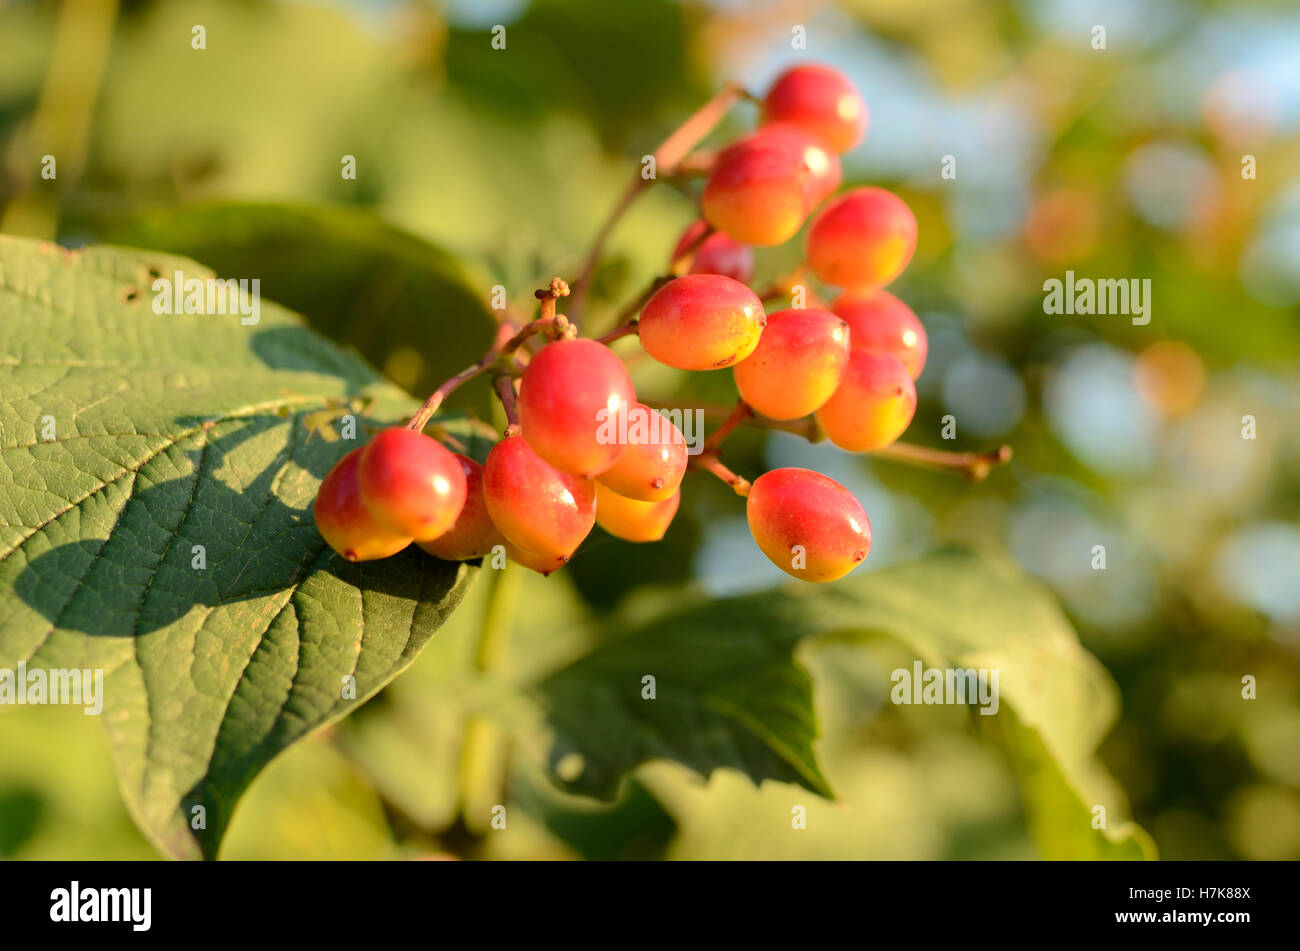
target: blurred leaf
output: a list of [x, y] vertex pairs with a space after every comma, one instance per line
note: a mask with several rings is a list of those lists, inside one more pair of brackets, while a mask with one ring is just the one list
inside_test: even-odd
[[[122, 792], [137, 823], [165, 854], [180, 857], [214, 856], [236, 802], [253, 777], [280, 751], [310, 731], [348, 713], [408, 666], [465, 593], [476, 569], [437, 561], [413, 549], [377, 563], [349, 564], [330, 552], [315, 529], [309, 509], [321, 478], [351, 445], [308, 438], [300, 417], [334, 400], [373, 399], [374, 418], [359, 420], [359, 429], [398, 419], [413, 409], [412, 401], [302, 326], [292, 314], [264, 302], [257, 326], [243, 326], [238, 316], [155, 315], [141, 290], [155, 273], [207, 278], [212, 273], [187, 260], [105, 247], [70, 253], [51, 245], [0, 237], [0, 316], [8, 331], [0, 358], [4, 397], [0, 410], [0, 669], [25, 661], [34, 667], [102, 669], [104, 710]], [[206, 828], [190, 828], [195, 806], [206, 809]], [[341, 697], [347, 676], [355, 676], [355, 700]], [[207, 564], [196, 565], [200, 545]]]
[[600, 0], [534, 0], [516, 23], [505, 26], [506, 49], [494, 49], [490, 31], [453, 31], [447, 50], [447, 75], [468, 96], [487, 103], [492, 111], [510, 110], [522, 117], [559, 108], [581, 113], [609, 144], [620, 144], [628, 133], [684, 93], [706, 99], [707, 91], [686, 87], [691, 71], [687, 56], [685, 9], [669, 0], [646, 0], [633, 4], [613, 4]]
[[341, 860], [362, 861], [394, 858], [398, 854], [380, 802], [374, 792], [338, 752], [320, 737], [313, 737], [286, 750], [249, 788], [222, 848], [223, 859], [237, 861], [322, 861]]
[[[304, 315], [313, 327], [335, 340], [358, 348], [372, 365], [387, 369], [394, 381], [421, 397], [479, 358], [491, 342], [496, 323], [487, 307], [490, 288], [474, 288], [455, 260], [442, 249], [390, 225], [370, 211], [355, 208], [231, 202], [215, 202], [154, 210], [137, 216], [113, 231], [114, 242], [178, 253], [204, 262], [224, 278], [259, 279], [264, 296]], [[485, 380], [474, 381], [453, 396], [454, 404], [489, 413], [489, 388]]]
[[0, 816], [0, 857], [24, 860], [153, 860], [159, 856], [133, 823], [116, 787], [105, 731], [96, 717], [86, 715], [82, 708], [71, 705], [16, 706], [0, 705]]
[[[832, 795], [811, 748], [815, 734], [811, 682], [805, 670], [794, 662], [791, 651], [808, 630], [804, 605], [773, 592], [752, 598], [718, 601], [639, 624], [544, 681], [538, 688], [558, 737], [550, 757], [553, 765], [573, 751], [584, 757], [584, 770], [568, 785], [575, 790], [609, 797], [627, 772], [641, 762], [656, 758], [676, 759], [705, 774], [723, 765], [741, 769], [756, 782], [769, 778], [799, 783], [824, 796]], [[655, 699], [642, 699], [643, 677], [655, 677]]]
[[[804, 637], [835, 634], [849, 639], [886, 634], [907, 646], [929, 667], [998, 669], [1000, 702], [1032, 815], [1052, 817], [1034, 825], [1042, 852], [1051, 857], [1141, 857], [1149, 841], [1131, 824], [1103, 834], [1091, 829], [1089, 807], [1097, 801], [1095, 748], [1117, 715], [1116, 690], [1102, 667], [1083, 649], [1050, 595], [1002, 559], [949, 549], [916, 562], [854, 577], [825, 588], [808, 587], [711, 602], [642, 619], [540, 685], [556, 735], [552, 763], [574, 750], [585, 758], [585, 768], [572, 786], [587, 792], [608, 793], [632, 767], [654, 758], [678, 761], [706, 775], [719, 766], [735, 767], [756, 783], [769, 779], [794, 782], [827, 796], [828, 787], [812, 749], [815, 727], [809, 677], [793, 657], [794, 648]], [[642, 676], [656, 676], [658, 699], [641, 699]], [[1065, 823], [1065, 830], [1050, 834], [1053, 823]]]

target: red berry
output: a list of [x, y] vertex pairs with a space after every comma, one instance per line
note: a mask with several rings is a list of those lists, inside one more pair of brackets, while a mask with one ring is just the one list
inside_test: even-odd
[[612, 467], [597, 478], [598, 483], [628, 498], [651, 502], [667, 499], [676, 491], [686, 470], [688, 455], [685, 437], [672, 421], [643, 403], [630, 410], [626, 448]]
[[747, 520], [756, 543], [772, 562], [792, 576], [810, 582], [829, 582], [844, 576], [866, 558], [871, 546], [871, 528], [863, 507], [847, 489], [827, 476], [803, 468], [784, 468], [767, 472], [753, 482], [747, 500]]
[[483, 482], [485, 502], [492, 520], [509, 542], [541, 557], [567, 560], [593, 527], [595, 518], [595, 492], [592, 480], [565, 472], [544, 461], [521, 436], [506, 436], [492, 448], [484, 465]]
[[521, 430], [530, 447], [544, 460], [569, 473], [590, 477], [605, 471], [615, 462], [623, 447], [608, 434], [619, 431], [628, 408], [636, 403], [632, 382], [622, 361], [607, 346], [590, 339], [566, 339], [547, 344], [530, 362], [522, 377], [518, 401]]
[[599, 525], [611, 535], [632, 542], [652, 542], [662, 539], [678, 508], [680, 501], [680, 490], [674, 491], [668, 498], [657, 501], [642, 501], [622, 496], [598, 482], [596, 488], [597, 501], [596, 518]]
[[847, 288], [868, 288], [886, 285], [901, 273], [912, 257], [917, 241], [917, 223], [909, 207], [894, 194], [881, 188], [865, 187], [850, 191], [826, 206], [814, 220], [807, 237], [807, 261], [817, 277], [829, 284]]
[[320, 533], [329, 546], [349, 561], [365, 561], [388, 557], [406, 548], [411, 543], [411, 537], [391, 530], [375, 519], [362, 502], [357, 477], [357, 465], [363, 449], [357, 448], [345, 455], [330, 471], [322, 482], [314, 504], [314, 519]]
[[449, 561], [462, 561], [482, 557], [490, 553], [495, 546], [504, 543], [504, 538], [491, 519], [486, 507], [483, 488], [483, 467], [467, 456], [455, 454], [464, 474], [466, 485], [466, 499], [458, 518], [450, 529], [433, 540], [416, 542], [421, 549], [434, 556]]
[[746, 284], [752, 280], [754, 269], [754, 256], [751, 248], [738, 242], [723, 232], [714, 232], [700, 242], [701, 236], [709, 226], [707, 222], [701, 219], [689, 226], [681, 237], [673, 253], [672, 261], [682, 257], [691, 247], [695, 246], [689, 270], [693, 274], [718, 274]]
[[520, 548], [506, 541], [504, 546], [509, 559], [544, 576], [548, 576], [566, 563], [568, 559], [568, 555], [540, 555]]
[[798, 232], [808, 213], [809, 173], [803, 162], [788, 149], [769, 143], [764, 145], [754, 144], [744, 148], [734, 148], [718, 158], [702, 195], [701, 208], [705, 218], [717, 229], [746, 244], [764, 246], [781, 244]]
[[805, 215], [837, 190], [842, 180], [841, 164], [837, 154], [815, 135], [802, 127], [789, 123], [776, 123], [762, 127], [731, 146], [720, 155], [719, 162], [734, 152], [749, 148], [774, 148], [782, 151], [800, 164], [804, 174], [805, 198]]
[[865, 131], [868, 119], [866, 106], [853, 84], [840, 72], [824, 65], [814, 64], [794, 67], [780, 75], [769, 90], [764, 100], [763, 113], [766, 122], [792, 122], [816, 135], [837, 152], [842, 153], [849, 150], [860, 141]]
[[747, 357], [757, 345], [766, 319], [761, 300], [747, 287], [727, 276], [698, 274], [676, 278], [659, 289], [642, 309], [637, 327], [642, 346], [651, 357], [670, 366], [688, 370], [706, 370], [727, 367]]
[[850, 334], [850, 346], [854, 349], [874, 349], [885, 350], [897, 356], [913, 379], [918, 378], [924, 366], [928, 350], [928, 340], [924, 328], [912, 310], [894, 295], [882, 289], [848, 291], [840, 295], [831, 305], [831, 309], [848, 323]]
[[453, 454], [431, 438], [404, 427], [393, 427], [381, 432], [363, 448], [357, 466], [357, 477], [363, 502], [373, 516], [394, 531], [421, 540], [436, 538], [452, 526], [465, 503], [466, 485], [462, 468]]
[[797, 419], [812, 413], [830, 398], [839, 384], [849, 358], [849, 332], [845, 321], [829, 311], [809, 308], [783, 310], [770, 314], [758, 346], [750, 356], [736, 365], [733, 371], [740, 395], [749, 406], [762, 415], [779, 420]]
[[906, 430], [916, 410], [916, 393], [912, 379], [899, 359], [891, 353], [878, 350], [852, 350], [842, 381], [833, 395], [816, 413], [816, 419], [828, 437], [839, 447], [854, 452], [879, 450], [891, 444]]

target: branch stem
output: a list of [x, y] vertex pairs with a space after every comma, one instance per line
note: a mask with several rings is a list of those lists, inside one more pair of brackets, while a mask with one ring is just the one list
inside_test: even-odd
[[751, 487], [751, 482], [736, 474], [721, 462], [716, 449], [708, 449], [696, 456], [692, 457], [688, 463], [689, 467], [706, 471], [717, 477], [735, 491], [738, 496], [747, 497]]
[[573, 284], [574, 297], [571, 308], [576, 320], [583, 310], [591, 279], [614, 229], [638, 197], [657, 179], [673, 175], [693, 148], [717, 126], [736, 102], [743, 98], [751, 98], [739, 84], [729, 83], [660, 143], [652, 155], [655, 163], [655, 178], [645, 179], [640, 170], [620, 197], [596, 235], [585, 259], [581, 272]]
[[706, 450], [716, 450], [735, 428], [755, 416], [753, 409], [742, 399], [737, 401], [736, 406], [722, 423], [705, 441], [704, 446]]

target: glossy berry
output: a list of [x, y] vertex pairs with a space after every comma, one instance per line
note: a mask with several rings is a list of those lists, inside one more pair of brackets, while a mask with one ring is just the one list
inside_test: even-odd
[[914, 380], [918, 378], [924, 366], [928, 351], [928, 340], [925, 330], [913, 311], [897, 297], [882, 289], [845, 292], [832, 303], [831, 309], [847, 322], [850, 334], [850, 346], [854, 349], [874, 349], [885, 350], [897, 356]]
[[546, 577], [564, 565], [568, 559], [568, 555], [541, 555], [522, 549], [506, 540], [504, 546], [508, 559], [521, 565]]
[[900, 198], [885, 189], [866, 187], [852, 190], [827, 205], [815, 218], [808, 232], [806, 248], [808, 263], [818, 278], [829, 284], [847, 288], [870, 288], [886, 285], [901, 273], [912, 257], [917, 241], [917, 223], [910, 209]]
[[761, 415], [778, 420], [797, 419], [812, 413], [830, 398], [838, 386], [848, 361], [850, 344], [848, 327], [843, 319], [828, 311], [810, 308], [783, 310], [770, 314], [758, 346], [750, 356], [736, 365], [733, 371], [739, 393], [746, 403]]
[[675, 491], [666, 499], [651, 502], [626, 498], [598, 482], [596, 489], [597, 500], [596, 515], [597, 523], [608, 533], [624, 540], [634, 542], [651, 542], [661, 540], [677, 511], [680, 501], [680, 490]]
[[688, 274], [719, 274], [745, 284], [752, 280], [754, 271], [754, 256], [751, 248], [738, 242], [724, 232], [714, 231], [700, 242], [700, 237], [710, 226], [702, 219], [691, 224], [682, 235], [673, 252], [672, 261], [678, 260], [694, 246]]
[[828, 437], [839, 447], [854, 452], [878, 450], [890, 445], [906, 430], [916, 410], [916, 394], [912, 378], [896, 356], [881, 350], [852, 350], [841, 384], [833, 395], [816, 413], [816, 419]]
[[783, 151], [800, 164], [803, 173], [805, 196], [805, 216], [840, 187], [842, 179], [841, 164], [837, 154], [820, 139], [802, 127], [789, 123], [775, 123], [761, 128], [721, 153], [725, 156], [736, 150], [747, 148], [768, 147]]
[[827, 476], [803, 468], [782, 468], [765, 473], [752, 483], [747, 501], [747, 520], [756, 543], [772, 562], [792, 576], [810, 582], [829, 582], [844, 576], [866, 558], [871, 546], [871, 528], [863, 507], [847, 489]]
[[491, 519], [486, 507], [483, 488], [482, 466], [467, 456], [455, 454], [464, 474], [466, 485], [466, 499], [460, 513], [452, 527], [433, 540], [416, 542], [421, 549], [434, 556], [449, 561], [464, 561], [488, 555], [496, 545], [504, 544], [504, 538]]
[[644, 404], [639, 404], [629, 412], [626, 448], [612, 467], [598, 477], [597, 482], [623, 496], [648, 502], [664, 500], [672, 496], [682, 480], [688, 461], [686, 441], [680, 430], [671, 420]]
[[622, 361], [607, 346], [590, 339], [565, 339], [547, 344], [530, 362], [520, 382], [518, 409], [522, 432], [530, 447], [543, 459], [566, 472], [589, 477], [600, 473], [612, 466], [623, 448], [610, 434], [620, 432], [628, 408], [636, 403], [632, 382]]
[[794, 123], [816, 135], [835, 151], [841, 153], [849, 150], [859, 142], [866, 130], [868, 115], [864, 102], [853, 84], [840, 72], [824, 65], [804, 65], [789, 69], [778, 77], [764, 98], [763, 113], [765, 121]]
[[483, 484], [485, 501], [491, 519], [510, 543], [543, 558], [567, 559], [593, 528], [595, 517], [595, 489], [592, 480], [562, 471], [543, 460], [521, 436], [512, 435], [504, 438], [491, 450], [484, 465]]
[[761, 301], [748, 287], [730, 278], [718, 275], [696, 274], [676, 278], [659, 289], [642, 309], [637, 327], [642, 346], [651, 357], [667, 365], [688, 370], [708, 370], [730, 366], [748, 356], [757, 346], [766, 318]]
[[357, 477], [363, 503], [373, 516], [394, 531], [421, 540], [436, 538], [452, 526], [465, 503], [466, 485], [462, 469], [454, 454], [429, 437], [403, 426], [383, 430], [363, 448], [357, 464]]
[[334, 466], [321, 483], [314, 505], [314, 519], [320, 533], [329, 546], [349, 561], [364, 561], [384, 558], [401, 551], [411, 543], [411, 537], [389, 529], [377, 520], [362, 503], [357, 477], [357, 465], [363, 449], [357, 448], [348, 453]]
[[701, 198], [701, 211], [710, 224], [739, 242], [759, 246], [781, 244], [798, 232], [808, 213], [808, 171], [803, 162], [788, 149], [766, 144], [730, 149], [718, 158]]

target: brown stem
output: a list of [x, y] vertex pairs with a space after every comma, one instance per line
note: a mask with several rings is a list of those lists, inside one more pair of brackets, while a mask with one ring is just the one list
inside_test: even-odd
[[[417, 433], [423, 431], [449, 394], [469, 380], [495, 367], [506, 373], [514, 363], [514, 358], [519, 347], [531, 337], [544, 332], [557, 336], [571, 336], [576, 332], [568, 320], [561, 315], [550, 319], [533, 320], [503, 342], [512, 329], [505, 325], [499, 328], [493, 344], [475, 364], [463, 370], [440, 385], [426, 400], [406, 425]], [[553, 309], [555, 298], [550, 298]]]
[[507, 420], [507, 425], [504, 435], [509, 436], [518, 434], [520, 430], [517, 406], [517, 397], [514, 387], [514, 381], [507, 373], [501, 373], [495, 379], [495, 387], [497, 394], [501, 401]]
[[[988, 451], [957, 453], [934, 449], [903, 442], [896, 442], [884, 449], [873, 451], [870, 455], [904, 463], [960, 473], [975, 482], [986, 479], [994, 467], [1008, 463], [1013, 456], [1012, 446], [1006, 445]], [[811, 442], [820, 442], [827, 437], [813, 416], [787, 421], [773, 420], [750, 411], [750, 415], [740, 419], [739, 424], [764, 429], [786, 432], [802, 437]], [[710, 438], [714, 440], [740, 408], [731, 409], [714, 405], [697, 406], [705, 415], [725, 420]], [[653, 408], [676, 408], [676, 402], [642, 396], [640, 401]]]
[[665, 139], [659, 145], [653, 154], [656, 175], [655, 179], [645, 179], [639, 171], [622, 195], [599, 230], [589, 250], [578, 278], [573, 283], [574, 299], [571, 308], [576, 318], [582, 313], [591, 278], [612, 232], [639, 195], [661, 176], [668, 177], [675, 173], [690, 151], [715, 128], [735, 103], [748, 94], [738, 84], [730, 83], [723, 88]]
[[754, 416], [752, 408], [742, 399], [737, 401], [736, 406], [724, 421], [705, 441], [704, 446], [706, 450], [717, 449], [732, 431], [742, 423]]
[[495, 361], [497, 353], [496, 348], [492, 348], [475, 364], [467, 368], [441, 384], [428, 398], [407, 424], [407, 427], [417, 432], [422, 432], [448, 395], [464, 383], [487, 370]]
[[957, 472], [976, 482], [983, 481], [990, 473], [993, 467], [1008, 463], [1012, 456], [1012, 446], [1004, 445], [990, 451], [956, 453], [905, 443], [897, 442], [888, 447], [875, 451], [873, 455], [915, 465]]
[[622, 337], [637, 334], [639, 322], [637, 318], [632, 318], [623, 323], [615, 329], [596, 339], [598, 343], [607, 344]]
[[690, 459], [689, 466], [709, 472], [729, 486], [741, 497], [747, 497], [752, 483], [737, 475], [721, 462], [715, 450], [707, 448], [704, 452]]
[[[549, 318], [541, 317], [527, 324], [500, 348], [500, 358], [504, 360], [509, 358], [529, 339], [540, 334], [546, 334], [554, 339], [574, 335], [575, 329], [563, 314]], [[550, 300], [551, 308], [554, 309], [554, 301]]]

